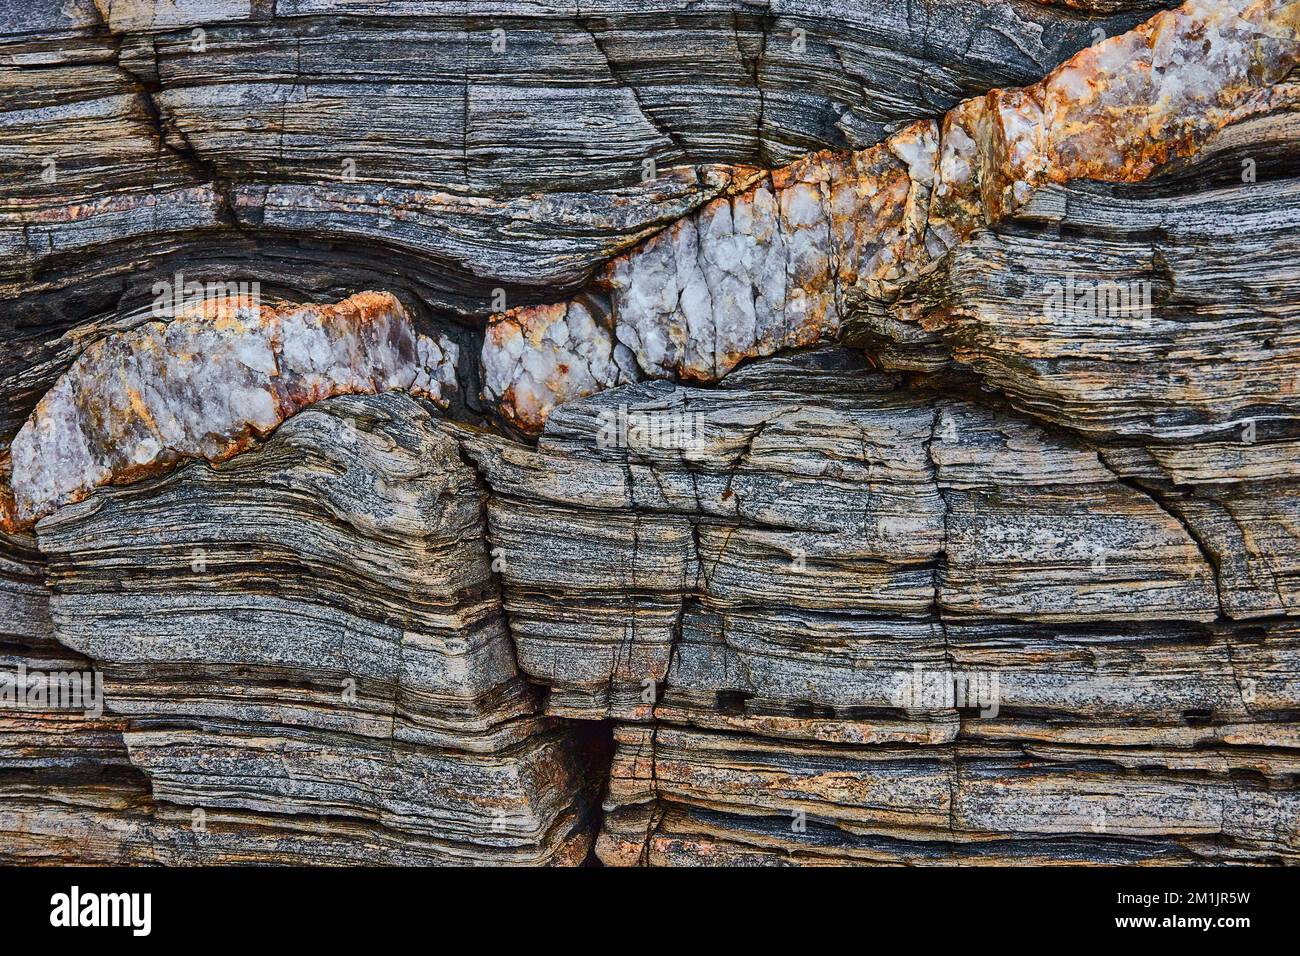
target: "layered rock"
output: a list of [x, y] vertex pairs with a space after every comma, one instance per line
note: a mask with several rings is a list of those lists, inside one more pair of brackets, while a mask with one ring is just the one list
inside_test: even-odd
[[1197, 448], [1182, 454], [1205, 456], [1207, 442], [1249, 454], [1256, 436], [1283, 437], [1297, 435], [1296, 370], [1300, 360], [1293, 315], [1300, 276], [1295, 267], [1300, 218], [1295, 199], [1298, 172], [1285, 156], [1300, 141], [1293, 88], [1280, 87], [1271, 111], [1207, 143], [1196, 164], [1183, 166], [1150, 185], [1109, 188], [1087, 183], [1045, 189], [1014, 217], [960, 246], [905, 298], [884, 308], [868, 309], [846, 322], [845, 340], [874, 350], [884, 367], [924, 373], [958, 362], [1033, 416], [1092, 435]]
[[452, 315], [466, 353], [479, 354], [485, 319], [507, 305], [556, 301], [589, 280], [593, 266], [654, 234], [729, 188], [735, 166], [777, 167], [816, 149], [866, 148], [906, 123], [998, 86], [1028, 84], [1102, 35], [1120, 34], [1150, 15], [1145, 0], [1110, 4], [1094, 17], [1030, 0], [947, 0], [908, 7], [889, 0], [755, 5], [737, 0], [685, 8], [677, 2], [560, 5], [505, 2], [390, 4], [359, 2], [173, 4], [77, 1], [0, 11], [0, 148], [7, 170], [0, 210], [0, 297], [13, 300], [0, 320], [7, 347], [0, 354], [0, 433], [7, 438], [88, 342], [114, 330], [152, 299], [151, 286], [181, 271], [201, 281], [256, 281], [286, 301], [336, 301], [362, 288], [398, 293], [426, 334]]
[[308, 404], [336, 395], [405, 389], [446, 405], [445, 393], [455, 388], [456, 346], [443, 338], [437, 342], [415, 333], [400, 303], [390, 294], [362, 293], [331, 306], [294, 305], [272, 308], [246, 298], [221, 296], [181, 310], [171, 321], [149, 323], [92, 343], [43, 399], [11, 443], [12, 525], [26, 528], [61, 505], [83, 500], [96, 487], [159, 472], [186, 458], [225, 461]]
[[[1117, 474], [1095, 447], [1051, 434], [1013, 414], [914, 391], [826, 351], [748, 369], [721, 392], [658, 385], [621, 388], [556, 412], [537, 450], [430, 417], [401, 395], [329, 400], [290, 418], [264, 446], [215, 468], [199, 461], [159, 480], [100, 492], [40, 523], [57, 636], [101, 667], [134, 764], [149, 775], [153, 808], [134, 822], [118, 853], [161, 860], [575, 860], [582, 854], [582, 769], [593, 744], [580, 728], [606, 716], [618, 719], [599, 853], [606, 863], [1173, 862], [1294, 859], [1295, 802], [1289, 784], [1300, 633], [1284, 617], [1237, 625], [1220, 613], [1219, 593], [1255, 605], [1273, 583], [1231, 578], [1159, 499]], [[515, 673], [504, 610], [523, 676], [546, 689], [543, 718]], [[1254, 473], [1239, 465], [1243, 480], [1270, 480], [1267, 455]], [[488, 576], [489, 548], [504, 587], [504, 603]]]
[[363, 862], [577, 862], [591, 842], [587, 816], [592, 754], [575, 746], [583, 733], [538, 715], [532, 691], [518, 677], [482, 533], [482, 506], [474, 473], [461, 462], [456, 446], [431, 428], [428, 414], [407, 398], [331, 400], [293, 416], [265, 445], [217, 467], [199, 461], [153, 482], [104, 491], [41, 522], [38, 540], [50, 563], [51, 612], [60, 642], [89, 656], [104, 674], [113, 712], [124, 718], [131, 762], [148, 776], [158, 826], [190, 831], [162, 841], [195, 844], [194, 859], [292, 859]]
[[102, 694], [55, 700], [37, 693], [41, 684], [61, 675], [79, 681], [94, 673], [94, 663], [59, 643], [49, 611], [49, 595], [44, 583], [45, 562], [32, 536], [0, 533], [0, 860], [9, 863], [68, 862], [115, 864], [155, 859], [154, 843], [147, 835], [148, 782], [131, 764], [123, 739], [124, 720], [107, 712]]
[[[21, 172], [0, 207], [0, 294], [14, 296], [0, 320], [0, 523], [27, 531], [0, 534], [0, 674], [89, 669], [104, 679], [104, 712], [0, 707], [0, 857], [7, 861], [141, 863], [904, 864], [1296, 862], [1300, 553], [1294, 311], [1297, 3], [1263, 0], [1172, 4], [1119, 0], [662, 6], [386, 5], [360, 0], [166, 6], [72, 2], [59, 10], [0, 13], [0, 80], [25, 107], [0, 116], [0, 147]], [[143, 291], [191, 277], [262, 282], [276, 307], [227, 298], [157, 317]]]
[[[897, 387], [894, 381], [819, 369], [831, 353], [809, 362], [755, 366], [723, 392], [654, 385], [619, 389], [556, 410], [535, 452], [475, 435], [463, 439], [493, 492], [488, 511], [521, 668], [549, 688], [548, 710], [568, 718], [619, 720], [599, 855], [608, 863], [881, 862], [1186, 862], [1209, 859], [1294, 860], [1297, 803], [1290, 787], [1300, 632], [1283, 616], [1236, 623], [1237, 608], [1275, 609], [1277, 580], [1224, 568], [1161, 494], [1113, 471], [1106, 452], [1045, 430], [1013, 414]], [[1242, 545], [1249, 565], [1297, 552], [1293, 534]], [[1294, 473], [1276, 488], [1266, 460], [1238, 478], [1290, 494]], [[648, 433], [690, 434], [693, 444], [637, 441]], [[1181, 488], [1186, 510], [1212, 504]], [[1273, 522], [1286, 523], [1286, 502], [1277, 502]]]
[[[3, 23], [11, 82], [27, 95], [6, 125], [12, 150], [41, 172], [41, 157], [58, 156], [64, 190], [93, 196], [105, 181], [130, 187], [202, 181], [278, 185], [337, 182], [359, 200], [379, 183], [434, 202], [440, 193], [486, 197], [537, 192], [581, 194], [640, 182], [646, 158], [659, 167], [768, 158], [774, 166], [826, 145], [868, 145], [884, 137], [892, 123], [935, 112], [990, 86], [1030, 83], [1099, 36], [1124, 32], [1160, 3], [1117, 3], [1093, 21], [1028, 0], [992, 7], [977, 0], [948, 0], [911, 11], [881, 0], [833, 5], [779, 4], [767, 10], [732, 1], [684, 11], [679, 3], [643, 3], [633, 15], [621, 4], [594, 3], [578, 9], [482, 1], [453, 10], [438, 2], [391, 9], [380, 3], [211, 4], [161, 13], [153, 3], [121, 2], [102, 10], [87, 0], [56, 8], [12, 12]], [[21, 185], [33, 199], [53, 194], [35, 174]], [[353, 179], [343, 179], [341, 162], [355, 159]], [[35, 256], [50, 254], [34, 238], [25, 244]]]
[[[496, 317], [484, 344], [485, 398], [500, 402], [509, 421], [536, 433], [551, 407], [595, 392], [592, 379], [558, 371], [581, 361], [579, 352], [626, 350], [643, 377], [714, 381], [741, 361], [835, 335], [850, 305], [897, 298], [903, 289], [980, 228], [1000, 221], [1025, 204], [1043, 184], [1089, 180], [1142, 182], [1173, 158], [1187, 155], [1224, 126], [1275, 108], [1288, 91], [1274, 87], [1300, 59], [1300, 9], [1285, 0], [1192, 0], [1128, 32], [1086, 49], [1031, 87], [995, 90], [957, 105], [938, 122], [919, 121], [866, 151], [814, 153], [774, 172], [746, 191], [717, 199], [606, 266], [596, 281], [608, 294], [604, 314], [589, 325], [599, 344], [544, 331], [567, 314], [564, 308], [525, 305]], [[516, 356], [520, 340], [541, 354], [531, 362]], [[513, 362], [503, 362], [496, 353], [510, 348]]]

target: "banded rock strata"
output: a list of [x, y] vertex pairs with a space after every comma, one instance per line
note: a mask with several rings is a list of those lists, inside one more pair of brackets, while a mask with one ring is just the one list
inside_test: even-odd
[[84, 499], [95, 487], [160, 471], [181, 459], [199, 457], [215, 462], [231, 457], [308, 404], [339, 394], [374, 393], [400, 388], [447, 405], [442, 393], [455, 388], [456, 345], [415, 334], [400, 303], [388, 293], [362, 293], [331, 306], [265, 306], [246, 298], [220, 297], [183, 310], [170, 321], [150, 323], [92, 343], [44, 398], [13, 440], [10, 450], [13, 496], [11, 526], [26, 527], [65, 504]]
[[[1045, 184], [1089, 180], [1137, 183], [1175, 157], [1187, 155], [1223, 126], [1274, 106], [1277, 83], [1300, 61], [1300, 7], [1286, 0], [1193, 0], [1080, 53], [1037, 84], [964, 101], [937, 122], [922, 120], [866, 151], [816, 153], [774, 171], [743, 193], [718, 198], [603, 268], [596, 285], [608, 295], [565, 306], [523, 306], [494, 318], [483, 348], [485, 397], [501, 403], [504, 416], [526, 431], [537, 432], [553, 407], [624, 380], [671, 377], [713, 382], [742, 360], [834, 336], [850, 308], [897, 298], [905, 287], [982, 227], [1004, 220]], [[596, 342], [549, 329], [580, 309]], [[593, 354], [615, 358], [592, 365]]]
[[[54, 711], [47, 707], [18, 708], [0, 707], [0, 844], [5, 862], [117, 864], [158, 860], [158, 843], [145, 825], [150, 798], [147, 780], [131, 763], [123, 738], [124, 720], [108, 712], [95, 716], [82, 711]], [[0, 533], [0, 681], [14, 681], [18, 675], [57, 672], [84, 673], [95, 664], [59, 643], [49, 608], [49, 594], [45, 584], [45, 562], [32, 536]]]
[[732, 166], [772, 168], [816, 149], [869, 147], [902, 125], [995, 87], [1029, 84], [1097, 38], [1130, 30], [1160, 4], [1139, 0], [1106, 4], [1096, 16], [1031, 0], [941, 0], [908, 6], [889, 0], [755, 4], [742, 0], [683, 6], [680, 2], [553, 4], [504, 2], [388, 4], [365, 0], [164, 4], [151, 0], [18, 4], [0, 17], [0, 296], [8, 300], [0, 362], [0, 431], [7, 439], [86, 343], [112, 331], [152, 298], [151, 283], [182, 270], [197, 280], [254, 279], [285, 301], [337, 301], [362, 288], [398, 293], [426, 334], [456, 322], [468, 382], [499, 288], [510, 303], [554, 302], [589, 279], [593, 265], [652, 235], [730, 187]]
[[[1161, 180], [1109, 189], [1087, 182], [1046, 188], [1004, 224], [964, 243], [901, 301], [863, 311], [845, 323], [844, 340], [873, 350], [885, 368], [922, 373], [960, 364], [1034, 416], [1086, 434], [1180, 446], [1247, 443], [1256, 432], [1276, 437], [1297, 435], [1300, 355], [1293, 315], [1300, 283], [1295, 246], [1300, 230], [1295, 194], [1300, 172], [1293, 165], [1298, 134], [1295, 89], [1289, 86], [1266, 113], [1234, 126], [1209, 142], [1195, 160]], [[1260, 162], [1268, 169], [1267, 181], [1245, 181]]]
[[[102, 671], [132, 764], [147, 776], [155, 811], [150, 824], [195, 847], [195, 859], [294, 859], [307, 862], [578, 862], [590, 846], [589, 807], [598, 776], [587, 774], [581, 731], [538, 715], [534, 692], [519, 679], [489, 566], [476, 476], [412, 400], [394, 395], [382, 403], [370, 398], [333, 399], [289, 419], [265, 445], [218, 466], [195, 462], [154, 482], [106, 490], [39, 523], [51, 594], [50, 611], [60, 642], [91, 657]], [[268, 480], [281, 490], [266, 498]]]
[[[600, 852], [606, 863], [1164, 861], [1294, 859], [1297, 804], [1290, 776], [1297, 632], [1274, 597], [1295, 579], [1241, 575], [1203, 546], [1161, 495], [1115, 472], [1097, 448], [1051, 434], [1015, 415], [902, 389], [886, 378], [759, 364], [723, 392], [658, 386], [619, 389], [556, 411], [535, 453], [475, 437], [468, 444], [493, 491], [490, 532], [502, 555], [506, 601], [523, 669], [551, 689], [548, 707], [561, 716], [619, 721]], [[620, 402], [630, 415], [699, 415], [704, 444], [689, 451], [604, 447], [600, 435]], [[997, 711], [901, 705], [899, 694], [920, 678], [999, 680]], [[1294, 527], [1293, 475], [1273, 489], [1266, 465], [1238, 476], [1280, 493], [1258, 518]], [[1268, 566], [1296, 549], [1289, 538], [1236, 537], [1237, 560]]]
[[[0, 467], [18, 493], [0, 543], [0, 667], [99, 670], [107, 683], [104, 714], [0, 710], [0, 859], [27, 862], [697, 864], [1294, 863], [1300, 858], [1297, 483], [1294, 340], [1297, 4], [1289, 3], [1007, 2], [610, 8], [322, 2], [177, 7], [77, 3], [4, 15], [3, 80], [28, 106], [0, 119], [0, 146], [18, 171], [0, 202], [0, 291], [13, 307], [0, 316]], [[232, 301], [156, 324], [141, 309], [152, 281], [178, 273], [257, 278], [275, 301], [331, 302], [251, 311]], [[58, 146], [53, 181], [38, 178], [49, 143]], [[1111, 311], [1104, 296], [1137, 287], [1141, 295]], [[482, 328], [501, 292], [513, 308]], [[294, 348], [310, 328], [321, 349]]]
[[[827, 351], [756, 365], [715, 392], [661, 385], [624, 387], [556, 412], [538, 449], [433, 418], [399, 394], [327, 401], [290, 419], [263, 448], [214, 467], [199, 461], [156, 481], [104, 491], [43, 521], [38, 530], [58, 638], [99, 664], [134, 763], [148, 775], [160, 820], [184, 830], [195, 805], [235, 827], [303, 830], [314, 812], [378, 824], [412, 853], [423, 837], [446, 854], [444, 813], [490, 818], [443, 748], [481, 750], [546, 723], [570, 735], [616, 721], [599, 851], [604, 862], [1175, 862], [1295, 859], [1297, 822], [1292, 768], [1298, 633], [1286, 614], [1225, 615], [1219, 601], [1240, 590], [1247, 605], [1278, 582], [1231, 578], [1161, 498], [1115, 474], [1097, 448], [1047, 432], [1016, 414], [913, 391]], [[438, 603], [464, 591], [443, 575], [485, 574], [490, 549], [501, 583], [483, 591], [504, 670], [475, 657], [450, 666], [474, 633], [463, 614], [438, 627], [414, 596]], [[692, 415], [704, 444], [684, 450], [620, 446], [602, 439], [622, 407], [628, 416]], [[466, 705], [497, 675], [543, 688], [542, 710], [499, 722]], [[914, 680], [999, 679], [986, 711], [906, 696]], [[408, 561], [395, 544], [427, 527], [440, 559]], [[460, 830], [462, 859], [496, 853], [490, 830]], [[394, 614], [400, 623], [399, 679], [382, 663]], [[346, 859], [359, 835], [335, 828], [330, 859]], [[301, 858], [283, 833], [257, 851]], [[403, 754], [374, 757], [371, 724]], [[357, 704], [341, 707], [337, 686], [356, 674]], [[365, 532], [339, 542], [330, 514]], [[436, 778], [443, 796], [412, 801]], [[457, 507], [434, 487], [456, 483]], [[186, 520], [197, 509], [230, 519]], [[445, 762], [428, 777], [429, 749]]]

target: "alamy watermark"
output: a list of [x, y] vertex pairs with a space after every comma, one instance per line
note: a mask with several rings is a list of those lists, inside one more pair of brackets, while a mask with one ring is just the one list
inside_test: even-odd
[[1077, 279], [1073, 274], [1068, 274], [1063, 282], [1054, 280], [1044, 286], [1043, 314], [1048, 321], [1087, 319], [1103, 319], [1122, 320], [1134, 325], [1150, 324], [1152, 312], [1152, 283], [1146, 280], [1116, 281], [1093, 281]]
[[151, 932], [152, 893], [131, 893], [83, 892], [74, 884], [67, 893], [56, 893], [50, 898], [51, 911], [49, 921], [51, 926], [62, 928], [95, 927], [129, 927], [135, 937], [149, 936]]
[[703, 413], [674, 410], [629, 412], [627, 404], [620, 404], [617, 409], [602, 409], [599, 416], [601, 426], [597, 436], [597, 444], [602, 448], [677, 450], [699, 450], [705, 448]]
[[26, 663], [20, 663], [14, 672], [0, 671], [0, 709], [40, 711], [79, 711], [87, 718], [99, 718], [103, 713], [103, 675], [96, 671], [49, 671], [27, 668]]
[[896, 706], [908, 710], [928, 710], [978, 708], [982, 717], [996, 717], [999, 711], [1000, 699], [1000, 680], [998, 671], [967, 671], [944, 668], [929, 669], [920, 664], [914, 664], [912, 670], [898, 672], [890, 701]]
[[250, 307], [257, 308], [260, 304], [260, 281], [211, 281], [207, 282], [187, 281], [183, 272], [177, 271], [171, 281], [163, 280], [154, 283], [151, 288], [154, 298], [151, 307], [151, 314], [158, 318], [172, 317], [186, 311], [196, 309], [208, 302], [236, 297], [243, 299]]

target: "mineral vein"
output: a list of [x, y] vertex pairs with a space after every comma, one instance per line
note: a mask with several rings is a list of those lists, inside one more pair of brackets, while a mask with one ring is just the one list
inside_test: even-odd
[[82, 500], [101, 485], [131, 481], [166, 470], [182, 459], [203, 458], [215, 463], [232, 457], [305, 406], [329, 397], [404, 389], [443, 404], [455, 383], [456, 345], [442, 337], [437, 341], [415, 333], [403, 306], [389, 293], [361, 292], [333, 305], [262, 306], [245, 298], [215, 298], [168, 321], [155, 321], [102, 339], [86, 349], [37, 406], [11, 444], [12, 503], [0, 507], [0, 523], [11, 530], [29, 526], [61, 506]]
[[938, 121], [920, 120], [868, 150], [816, 152], [758, 178], [752, 186], [713, 200], [603, 267], [590, 293], [566, 305], [523, 306], [492, 317], [483, 348], [484, 396], [522, 431], [536, 433], [557, 405], [625, 382], [657, 377], [712, 382], [745, 360], [835, 335], [854, 298], [888, 299], [982, 226], [1007, 218], [1042, 185], [1084, 179], [1118, 182], [1144, 181], [1172, 158], [1193, 154], [1212, 132], [1268, 104], [1269, 86], [1284, 77], [1300, 58], [1300, 3], [1295, 0], [1192, 0], [1083, 51], [1034, 85], [993, 91], [958, 104]]

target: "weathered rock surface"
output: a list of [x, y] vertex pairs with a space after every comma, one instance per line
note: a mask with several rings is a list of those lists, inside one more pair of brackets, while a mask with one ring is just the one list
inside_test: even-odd
[[[815, 374], [816, 368], [755, 365], [728, 390], [626, 387], [555, 411], [535, 452], [475, 435], [466, 442], [493, 492], [489, 513], [521, 668], [551, 688], [547, 709], [567, 717], [620, 720], [600, 854], [608, 862], [995, 862], [1088, 859], [1117, 862], [1295, 858], [1296, 802], [1289, 780], [1300, 632], [1276, 603], [1282, 580], [1224, 570], [1159, 494], [1114, 472], [1096, 447], [1047, 432], [1022, 418], [852, 374]], [[618, 418], [687, 416], [702, 442], [690, 450], [602, 446], [602, 428]], [[971, 683], [967, 706], [928, 707], [909, 688], [953, 687], [954, 678]], [[1244, 545], [1257, 565], [1296, 551], [1293, 535]], [[1224, 605], [1272, 614], [1254, 625], [1220, 609]], [[1277, 502], [1274, 521], [1295, 524]]]
[[82, 673], [95, 665], [57, 641], [44, 580], [44, 561], [32, 536], [0, 533], [0, 691], [5, 703], [0, 713], [0, 856], [7, 862], [47, 862], [124, 863], [153, 856], [153, 842], [141, 828], [149, 802], [147, 781], [131, 764], [123, 740], [124, 720], [111, 714], [89, 715], [84, 711], [52, 710], [47, 706], [15, 707], [17, 676], [58, 672]]
[[1300, 60], [1300, 10], [1281, 0], [1191, 0], [1135, 29], [1083, 51], [1036, 84], [963, 101], [938, 121], [921, 121], [863, 151], [814, 153], [774, 172], [743, 192], [719, 198], [607, 265], [596, 281], [609, 297], [584, 303], [584, 312], [603, 311], [588, 325], [601, 344], [545, 330], [568, 315], [565, 307], [524, 306], [495, 317], [484, 344], [485, 397], [502, 403], [507, 419], [535, 433], [555, 405], [591, 394], [604, 384], [598, 375], [574, 376], [562, 370], [585, 361], [589, 351], [622, 353], [623, 376], [715, 381], [742, 360], [834, 336], [848, 310], [866, 301], [889, 301], [982, 227], [1000, 222], [1027, 202], [1041, 185], [1086, 180], [1138, 183], [1175, 157], [1185, 156], [1229, 123], [1273, 109], [1289, 90], [1273, 88]]
[[337, 395], [405, 389], [446, 406], [455, 384], [456, 346], [443, 338], [437, 342], [415, 333], [400, 303], [388, 293], [361, 293], [332, 306], [264, 306], [250, 298], [220, 297], [183, 307], [171, 321], [152, 322], [92, 343], [46, 395], [14, 438], [10, 449], [14, 526], [26, 527], [63, 505], [84, 499], [96, 486], [138, 478], [165, 469], [181, 459], [201, 457], [214, 462], [229, 458], [308, 404]]
[[[575, 751], [583, 732], [538, 715], [533, 692], [519, 678], [490, 570], [477, 480], [452, 443], [432, 428], [429, 414], [407, 398], [339, 399], [315, 406], [287, 421], [266, 445], [217, 467], [198, 462], [156, 481], [103, 492], [40, 523], [39, 543], [48, 560], [52, 619], [60, 641], [96, 660], [134, 764], [148, 776], [153, 800], [187, 826], [200, 810], [215, 858], [239, 858], [252, 831], [285, 831], [260, 850], [312, 857], [313, 834], [332, 833], [320, 855], [349, 860], [538, 862], [582, 859], [590, 842], [588, 788], [600, 778], [583, 776], [586, 756]], [[335, 833], [322, 821], [347, 820]]]
[[[0, 702], [0, 860], [25, 862], [624, 865], [1300, 863], [1300, 339], [1296, 339], [1300, 6], [1295, 0], [1035, 0], [582, 6], [329, 0], [73, 3], [0, 12], [0, 183], [0, 536], [0, 673], [100, 675], [103, 711]], [[159, 318], [149, 299], [188, 282], [258, 282], [268, 307], [225, 295]]]
[[865, 148], [918, 117], [933, 116], [991, 87], [1031, 84], [1081, 48], [1134, 27], [1160, 5], [1141, 1], [1106, 4], [1097, 19], [1033, 0], [944, 0], [908, 6], [888, 0], [753, 5], [749, 2], [544, 4], [505, 2], [385, 4], [369, 0], [181, 5], [140, 0], [18, 5], [0, 12], [0, 135], [0, 297], [14, 300], [0, 320], [7, 348], [0, 352], [1, 433], [14, 431], [79, 350], [152, 299], [151, 284], [182, 270], [199, 281], [246, 278], [289, 301], [336, 301], [363, 288], [396, 292], [427, 333], [451, 320], [474, 331], [465, 355], [478, 355], [485, 319], [506, 304], [556, 301], [587, 280], [597, 263], [645, 239], [728, 188], [732, 174], [715, 164], [775, 167], [818, 149]]

